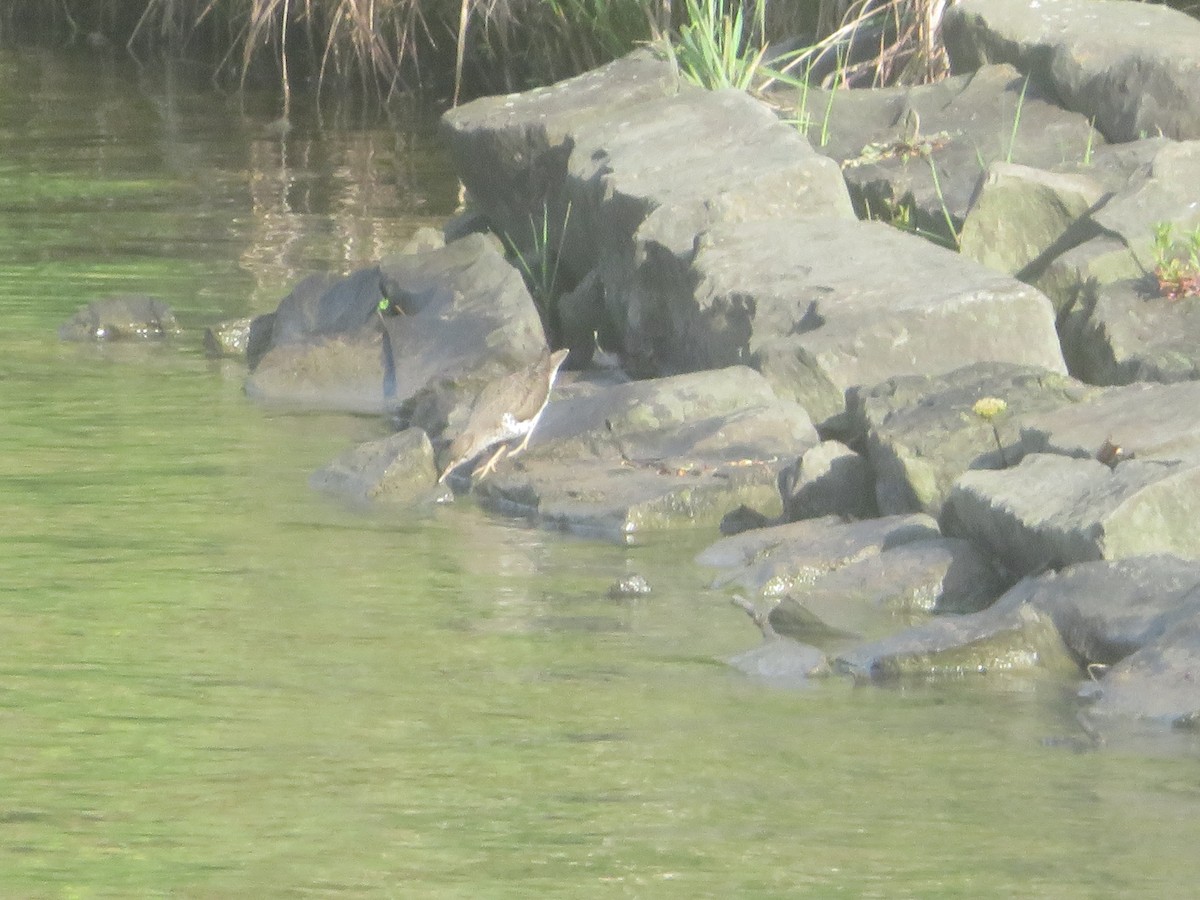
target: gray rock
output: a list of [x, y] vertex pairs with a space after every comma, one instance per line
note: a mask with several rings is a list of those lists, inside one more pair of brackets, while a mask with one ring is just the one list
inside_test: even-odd
[[1071, 370], [1084, 380], [1098, 385], [1121, 385], [1139, 381], [1175, 382], [1200, 378], [1200, 305], [1189, 297], [1171, 301], [1161, 295], [1153, 278], [1144, 277], [1099, 285], [1094, 282], [1083, 285], [1080, 306], [1069, 316], [1062, 329], [1063, 349]]
[[1185, 601], [1188, 617], [1158, 640], [1129, 656], [1107, 671], [1102, 680], [1085, 688], [1080, 694], [1093, 702], [1086, 714], [1091, 721], [1125, 717], [1155, 719], [1170, 725], [1193, 728], [1200, 722], [1200, 597], [1194, 591]]
[[1027, 417], [1021, 421], [1021, 441], [1025, 452], [1054, 453], [1084, 459], [1096, 458], [1106, 442], [1120, 446], [1125, 458], [1171, 462], [1190, 459], [1200, 453], [1200, 382], [1183, 382], [1174, 384], [1137, 384], [1098, 390], [1076, 405]]
[[376, 413], [398, 409], [423, 391], [441, 385], [456, 394], [460, 417], [484, 381], [518, 370], [538, 358], [546, 344], [538, 312], [519, 274], [503, 257], [495, 242], [481, 235], [472, 235], [440, 249], [414, 254], [399, 254], [345, 279], [314, 275], [297, 286], [272, 316], [270, 338], [246, 384], [248, 395], [262, 402], [293, 407]]
[[824, 653], [817, 648], [783, 636], [767, 638], [758, 646], [729, 658], [726, 663], [748, 676], [777, 686], [802, 687], [813, 677], [826, 674], [829, 668], [828, 661]]
[[1027, 602], [1050, 615], [1062, 639], [1081, 666], [1110, 666], [1161, 639], [1172, 628], [1191, 619], [1200, 608], [1196, 590], [1200, 585], [1200, 563], [1171, 556], [1138, 556], [1120, 560], [1079, 563], [1022, 583], [1019, 589]]
[[835, 517], [805, 520], [722, 538], [697, 556], [696, 563], [727, 569], [714, 581], [714, 587], [736, 585], [760, 596], [781, 596], [799, 585], [811, 585], [827, 573], [909, 542], [940, 537], [935, 520], [925, 515], [894, 516], [849, 523]]
[[309, 477], [312, 488], [360, 502], [412, 503], [448, 493], [448, 489], [434, 489], [437, 477], [433, 448], [427, 435], [421, 429], [411, 428], [378, 440], [365, 442], [347, 451]]
[[565, 283], [576, 283], [594, 268], [601, 274], [607, 324], [615, 329], [626, 357], [642, 375], [679, 370], [659, 354], [685, 338], [672, 332], [673, 321], [658, 286], [685, 275], [698, 235], [716, 223], [811, 215], [853, 217], [848, 195], [837, 167], [813, 151], [795, 129], [780, 123], [766, 107], [739, 91], [710, 92], [679, 82], [671, 66], [643, 51], [550, 88], [472, 102], [447, 113], [443, 120], [451, 153], [463, 181], [496, 230], [507, 235], [520, 235], [545, 218], [550, 246], [559, 247]]
[[1101, 184], [1087, 175], [1053, 172], [997, 160], [990, 165], [978, 185], [960, 233], [959, 248], [962, 254], [991, 268], [1020, 278], [1025, 270], [1037, 264], [1049, 253], [1060, 254], [1071, 247], [1077, 221], [1095, 208], [1107, 195]]
[[970, 615], [941, 617], [890, 636], [852, 648], [839, 654], [833, 662], [834, 670], [850, 674], [860, 680], [887, 680], [901, 677], [960, 676], [967, 674], [997, 674], [1044, 671], [1064, 673], [1078, 672], [1061, 640], [1050, 615], [1025, 602], [1022, 596], [1011, 592], [990, 608]]
[[[1008, 586], [984, 554], [966, 540], [938, 537], [906, 543], [856, 561], [820, 577], [812, 584], [789, 594], [791, 600], [834, 629], [862, 633], [871, 627], [854, 621], [864, 613], [854, 611], [857, 606], [880, 622], [885, 614], [894, 621], [899, 617], [923, 614], [976, 612], [992, 604]], [[786, 632], [776, 621], [777, 631]]]
[[966, 0], [946, 9], [941, 28], [954, 72], [968, 71], [986, 63], [1008, 62], [1029, 73], [1068, 108], [1095, 120], [1096, 126], [1110, 141], [1121, 142], [1159, 133], [1176, 139], [1200, 138], [1200, 22], [1181, 12], [1165, 7], [1113, 0], [1041, 0], [1036, 4], [1021, 0]]
[[[1073, 404], [1098, 391], [1069, 377], [1039, 368], [998, 363], [980, 363], [938, 377], [908, 376], [890, 379], [872, 387], [850, 391], [851, 433], [865, 435], [866, 455], [875, 476], [877, 505], [884, 515], [919, 511], [938, 516], [950, 490], [959, 475], [972, 468], [1002, 468], [1017, 463], [1025, 451], [1019, 431], [1023, 417], [1042, 411], [1056, 411]], [[975, 402], [988, 396], [1003, 399], [1009, 407], [990, 423], [973, 412]]]
[[483, 504], [534, 517], [549, 526], [620, 539], [641, 531], [700, 524], [715, 524], [731, 509], [741, 504], [780, 511], [775, 459], [781, 451], [800, 452], [817, 442], [817, 435], [803, 408], [776, 397], [764, 379], [750, 368], [737, 368], [606, 386], [583, 384], [557, 389], [525, 453], [514, 465], [503, 461], [495, 474], [478, 485], [475, 493]]
[[1111, 468], [1097, 460], [1035, 453], [1027, 456], [1018, 466], [1002, 471], [969, 471], [959, 478], [949, 496], [943, 520], [949, 532], [969, 538], [998, 557], [1012, 574], [1026, 574], [1075, 562], [1162, 553], [1192, 558], [1200, 556], [1200, 534], [1193, 525], [1200, 510], [1200, 467], [1193, 461], [1133, 458]]
[[205, 330], [204, 339], [204, 346], [206, 354], [211, 357], [229, 357], [245, 359], [248, 351], [254, 321], [251, 316], [219, 323]]
[[98, 341], [161, 340], [179, 332], [179, 327], [172, 310], [163, 300], [145, 295], [115, 295], [90, 302], [59, 327], [58, 336], [63, 341]]
[[378, 323], [370, 323], [351, 333], [316, 337], [306, 341], [285, 343], [274, 347], [264, 354], [257, 367], [247, 378], [245, 388], [248, 397], [266, 405], [296, 410], [326, 410], [362, 413], [378, 413], [384, 410], [385, 346]]
[[750, 359], [780, 393], [800, 401], [820, 428], [837, 428], [845, 411], [845, 390], [906, 374], [937, 375], [979, 361], [1003, 361], [1065, 372], [1050, 303], [1037, 290], [930, 243], [880, 223], [809, 220], [747, 223], [737, 228], [713, 227], [701, 242], [691, 276], [675, 288], [677, 347], [663, 349], [677, 367], [691, 369]]
[[878, 515], [875, 499], [875, 485], [873, 475], [865, 458], [838, 441], [824, 441], [807, 451], [780, 476], [785, 521], [834, 515], [862, 519]]
[[812, 677], [828, 674], [829, 668], [825, 654], [816, 647], [776, 632], [769, 618], [742, 597], [734, 595], [733, 602], [747, 613], [759, 628], [763, 637], [762, 643], [757, 647], [728, 659], [727, 663], [744, 674], [773, 685], [787, 687], [802, 687], [807, 685]]
[[483, 383], [527, 367], [539, 358], [547, 345], [539, 313], [519, 273], [503, 256], [495, 240], [474, 233], [439, 250], [416, 254], [403, 254], [387, 258], [380, 265], [384, 293], [398, 314], [382, 317], [386, 337], [385, 404], [390, 409], [397, 409], [428, 388], [442, 388], [454, 395], [452, 424], [461, 424]]

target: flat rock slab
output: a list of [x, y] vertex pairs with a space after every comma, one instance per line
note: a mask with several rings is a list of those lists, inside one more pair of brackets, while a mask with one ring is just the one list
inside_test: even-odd
[[804, 640], [813, 640], [817, 622], [833, 633], [875, 637], [895, 630], [897, 624], [936, 613], [968, 613], [986, 608], [1002, 594], [1007, 585], [982, 552], [963, 539], [933, 538], [909, 542], [851, 562], [790, 591], [769, 614], [769, 620], [776, 632]]
[[1112, 468], [1096, 460], [1035, 453], [1026, 457], [1017, 467], [1001, 471], [969, 471], [959, 478], [949, 495], [943, 519], [951, 533], [971, 539], [997, 556], [1011, 573], [1022, 575], [1077, 562], [1164, 553], [1190, 558], [1200, 558], [1200, 532], [1194, 526], [1200, 511], [1200, 467], [1195, 460], [1129, 459]]
[[953, 72], [970, 71], [985, 63], [1006, 62], [1032, 74], [1070, 109], [1095, 119], [1096, 127], [1113, 143], [1161, 133], [1174, 139], [1200, 138], [1200, 21], [1168, 7], [1109, 0], [965, 0], [947, 9], [941, 25]]
[[695, 289], [673, 299], [677, 345], [663, 350], [679, 368], [694, 369], [752, 360], [781, 395], [797, 399], [819, 425], [831, 426], [845, 412], [845, 390], [906, 374], [937, 375], [979, 361], [1000, 361], [1065, 372], [1050, 302], [1037, 290], [916, 237], [878, 222], [807, 220], [746, 223], [735, 228], [715, 227], [702, 238], [693, 267]]
[[[1059, 372], [1005, 363], [978, 363], [939, 376], [901, 376], [870, 387], [851, 391], [848, 400], [852, 434], [865, 437], [866, 455], [875, 476], [876, 498], [881, 514], [924, 512], [937, 517], [957, 476], [972, 468], [1002, 468], [1018, 461], [1026, 450], [1021, 440], [1020, 424], [1026, 416], [1040, 412], [1054, 413], [1100, 391]], [[988, 396], [1006, 401], [1007, 409], [989, 422], [973, 412], [974, 403]]]
[[764, 640], [759, 646], [731, 657], [726, 661], [729, 665], [746, 675], [774, 686], [785, 687], [804, 687], [812, 678], [829, 673], [829, 665], [825, 654], [817, 648], [782, 636], [772, 636]]
[[719, 522], [728, 511], [742, 504], [779, 511], [781, 504], [776, 482], [781, 457], [795, 456], [819, 441], [805, 410], [791, 401], [779, 399], [759, 373], [741, 366], [728, 369], [605, 386], [582, 384], [559, 389], [546, 409], [527, 451], [514, 462], [503, 461], [496, 473], [475, 487], [481, 502], [509, 512], [532, 515], [548, 526], [623, 539], [640, 531]]
[[1200, 454], [1200, 381], [1169, 384], [1134, 384], [1098, 390], [1078, 403], [1042, 414], [1034, 414], [1021, 420], [1021, 442], [1025, 452], [1059, 454], [1083, 459], [1096, 457], [1106, 445], [1120, 448], [1120, 458], [1168, 461], [1186, 460]]
[[811, 585], [828, 573], [883, 552], [885, 548], [941, 536], [933, 518], [922, 515], [906, 515], [846, 523], [835, 517], [813, 519], [745, 532], [719, 540], [696, 557], [696, 563], [727, 569], [714, 582], [714, 587], [738, 586], [757, 595], [779, 597], [800, 585]]

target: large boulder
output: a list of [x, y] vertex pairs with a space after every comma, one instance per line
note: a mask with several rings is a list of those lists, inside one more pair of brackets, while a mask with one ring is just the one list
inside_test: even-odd
[[1176, 139], [1200, 138], [1200, 22], [1184, 13], [1164, 6], [1118, 0], [965, 0], [947, 8], [942, 21], [942, 32], [954, 73], [973, 70], [986, 63], [1009, 63], [1030, 74], [1067, 108], [1090, 118], [1110, 141], [1123, 142], [1158, 133]]
[[979, 361], [999, 361], [1065, 372], [1050, 303], [1037, 290], [921, 239], [876, 222], [800, 219], [713, 227], [701, 241], [688, 279], [662, 288], [673, 308], [673, 331], [682, 338], [661, 352], [680, 368], [697, 368], [751, 359], [780, 393], [799, 401], [822, 428], [845, 428], [845, 391], [902, 374], [939, 375]]
[[248, 395], [263, 402], [293, 407], [376, 413], [398, 409], [425, 388], [447, 381], [467, 394], [487, 380], [527, 366], [546, 348], [539, 313], [520, 275], [493, 241], [476, 233], [438, 249], [394, 256], [342, 279], [327, 275], [312, 276], [299, 284], [264, 321], [267, 336], [250, 344], [258, 348], [246, 386]]
[[[903, 376], [849, 392], [852, 433], [863, 436], [868, 461], [874, 473], [876, 500], [883, 514], [924, 512], [937, 517], [956, 479], [968, 469], [1001, 469], [1018, 462], [1025, 451], [1019, 425], [1027, 415], [1063, 409], [1099, 391], [1058, 372], [1035, 367], [998, 363], [978, 363], [938, 376]], [[973, 412], [976, 401], [993, 397], [1005, 401], [1008, 409], [989, 420]]]
[[665, 341], [671, 350], [684, 339], [672, 333], [673, 319], [664, 307], [660, 287], [685, 275], [698, 236], [715, 224], [816, 215], [849, 219], [854, 215], [837, 165], [815, 153], [795, 129], [778, 121], [765, 106], [739, 91], [708, 92], [680, 81], [671, 66], [644, 50], [604, 67], [553, 86], [518, 95], [484, 98], [451, 111], [443, 118], [451, 156], [462, 179], [495, 230], [519, 245], [534, 233], [558, 249], [563, 281], [569, 287], [596, 270], [603, 285], [604, 319], [627, 358], [640, 374], [660, 374], [682, 368], [660, 354]]
[[959, 248], [963, 255], [996, 270], [1022, 278], [1044, 262], [1048, 254], [1059, 255], [1082, 239], [1076, 224], [1107, 197], [1103, 185], [1086, 174], [1053, 172], [1028, 166], [999, 161], [990, 164], [978, 186], [960, 233]]

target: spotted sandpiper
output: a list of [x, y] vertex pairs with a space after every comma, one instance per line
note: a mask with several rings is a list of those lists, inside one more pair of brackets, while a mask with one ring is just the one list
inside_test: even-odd
[[449, 446], [449, 463], [438, 478], [441, 483], [454, 469], [496, 447], [490, 458], [471, 472], [473, 478], [482, 478], [492, 471], [502, 458], [514, 456], [526, 448], [533, 430], [547, 404], [556, 376], [569, 351], [562, 349], [552, 353], [547, 350], [533, 365], [488, 384], [475, 401], [466, 424]]

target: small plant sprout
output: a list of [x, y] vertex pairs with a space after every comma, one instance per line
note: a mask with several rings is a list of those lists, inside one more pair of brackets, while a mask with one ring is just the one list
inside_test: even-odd
[[1005, 158], [1006, 163], [1012, 163], [1024, 102], [1026, 98], [1026, 94], [1029, 84], [1029, 77], [1026, 75], [1017, 103]]
[[1164, 221], [1154, 224], [1154, 274], [1160, 295], [1171, 301], [1200, 296], [1200, 225], [1188, 232], [1181, 245], [1176, 241], [1173, 223]]
[[990, 425], [1000, 457], [1002, 466], [1007, 468], [1008, 464], [1003, 445], [1000, 437], [996, 420], [1006, 412], [1008, 407], [1007, 402], [1000, 398], [988, 396], [979, 399], [972, 405], [972, 412]]

